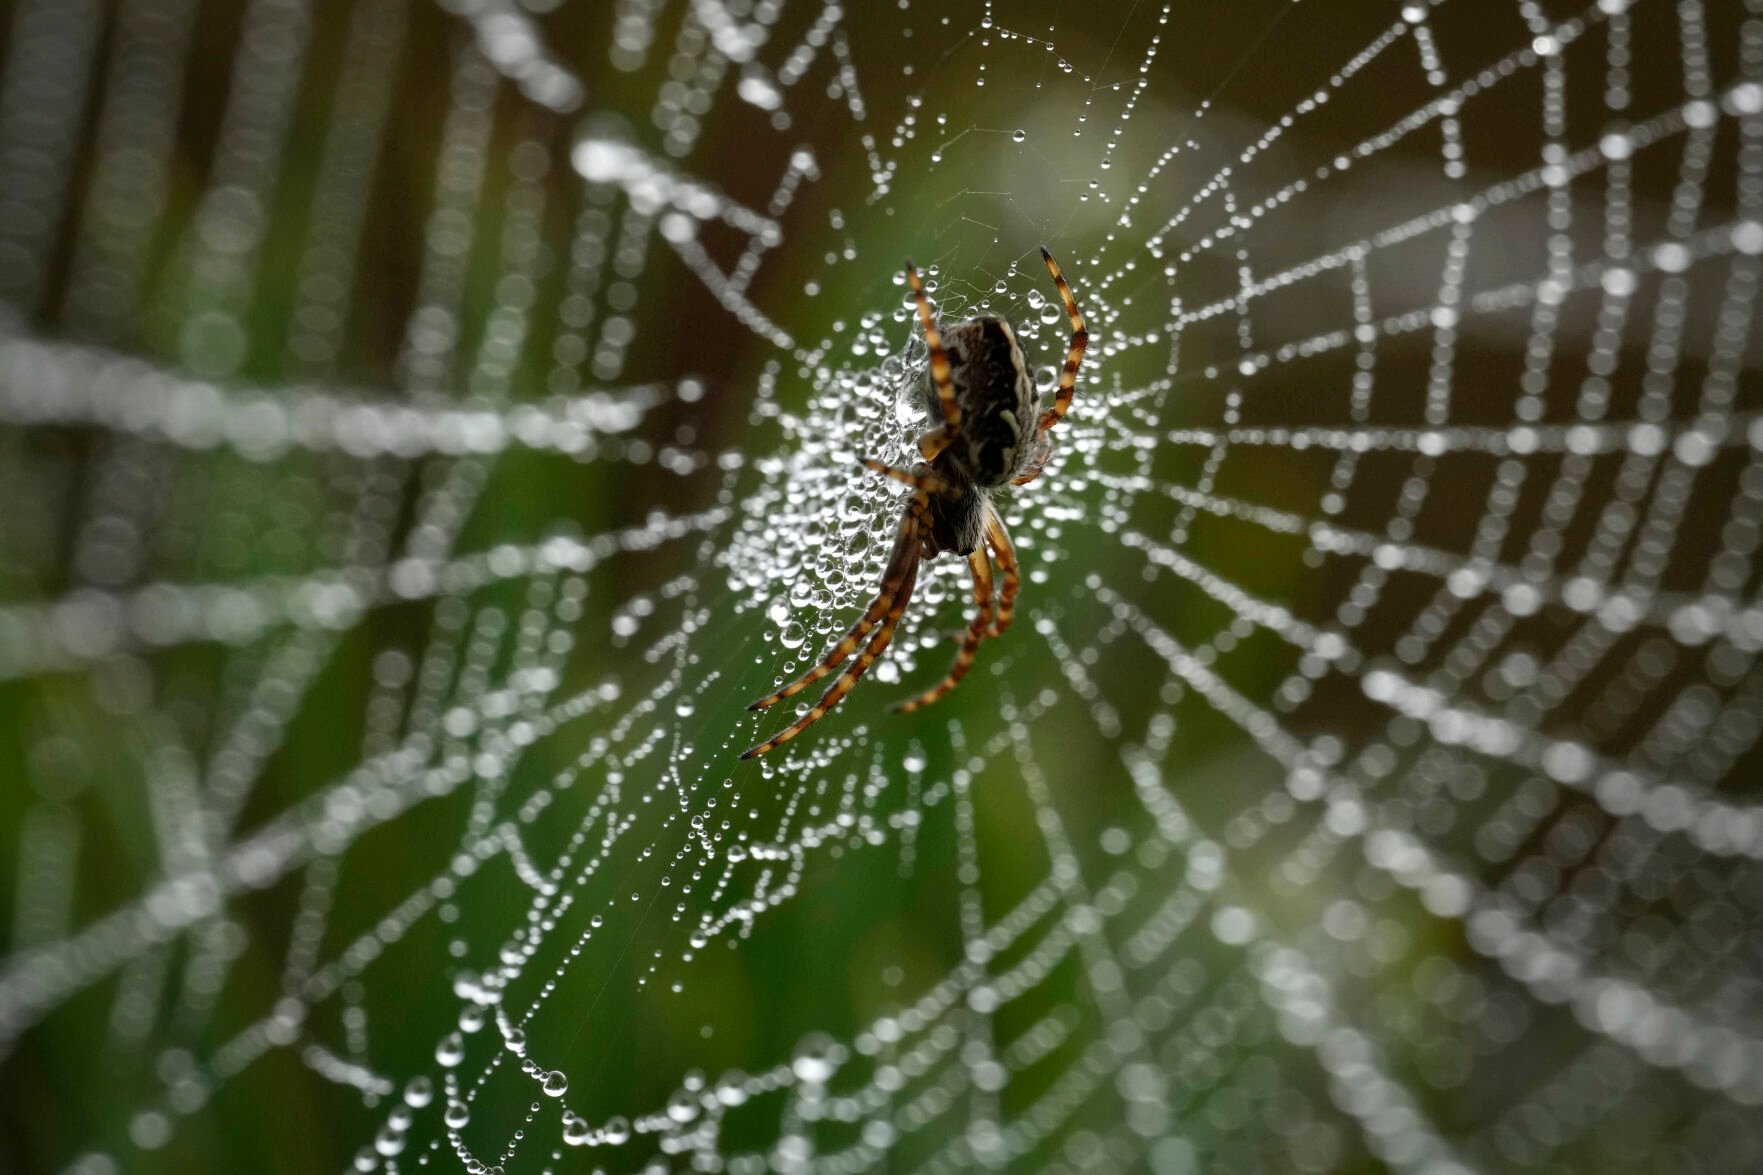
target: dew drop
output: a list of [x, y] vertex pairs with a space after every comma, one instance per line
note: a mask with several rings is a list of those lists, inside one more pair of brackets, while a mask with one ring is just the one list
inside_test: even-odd
[[834, 1073], [842, 1050], [830, 1037], [820, 1033], [813, 1033], [801, 1040], [792, 1063], [792, 1067], [797, 1077], [805, 1082], [816, 1083], [823, 1082]]
[[690, 1093], [680, 1092], [674, 1094], [668, 1101], [666, 1109], [667, 1116], [674, 1122], [682, 1124], [688, 1123], [696, 1119], [699, 1113], [699, 1106], [697, 1101]]

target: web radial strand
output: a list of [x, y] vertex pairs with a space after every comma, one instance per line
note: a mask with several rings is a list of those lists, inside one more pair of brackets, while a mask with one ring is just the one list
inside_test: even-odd
[[[1753, 1171], [1762, 1168], [1763, 600], [1763, 4], [1622, 0], [1405, 3], [903, 4], [252, 0], [220, 20], [190, 0], [19, 0], [0, 38], [0, 758], [0, 1101], [22, 1108], [0, 1150], [32, 1170], [259, 1169], [285, 1129], [313, 1165], [371, 1170], [1046, 1171]], [[856, 465], [912, 469], [935, 399], [908, 255], [938, 323], [1007, 317], [1050, 408], [1076, 329], [1040, 258], [1056, 255], [1090, 338], [1047, 468], [988, 515], [998, 625], [974, 622], [975, 588], [959, 557], [924, 561], [888, 650], [832, 712], [750, 764], [736, 756], [792, 724], [820, 690], [742, 709], [811, 670], [910, 559], [895, 537], [913, 489]], [[964, 639], [977, 653], [956, 690], [910, 715], [887, 710], [937, 684]]]

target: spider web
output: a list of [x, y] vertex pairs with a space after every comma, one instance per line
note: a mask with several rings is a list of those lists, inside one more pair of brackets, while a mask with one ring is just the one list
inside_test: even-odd
[[[7, 769], [0, 1047], [8, 1167], [566, 1170], [1751, 1171], [1763, 1162], [1763, 861], [1758, 282], [1763, 269], [1763, 4], [1680, 0], [861, 5], [775, 0], [361, 0], [347, 7], [294, 0], [15, 0], [0, 81], [0, 760]], [[883, 709], [943, 670], [967, 595], [957, 560], [931, 564], [887, 660], [823, 723], [752, 765], [734, 755], [783, 723], [740, 707], [810, 665], [874, 591], [903, 499], [852, 459], [909, 460], [923, 359], [898, 271], [913, 256], [943, 315], [1008, 314], [1049, 388], [1069, 330], [1035, 252], [1059, 254], [1094, 337], [1049, 473], [1004, 505], [1025, 566], [1019, 621], [948, 700], [907, 718]]]

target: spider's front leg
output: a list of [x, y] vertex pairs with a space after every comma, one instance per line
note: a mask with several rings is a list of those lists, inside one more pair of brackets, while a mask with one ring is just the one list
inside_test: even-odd
[[872, 471], [912, 486], [925, 493], [959, 495], [959, 489], [934, 472], [928, 464], [922, 463], [911, 470], [903, 470], [872, 458], [859, 458], [859, 464]]
[[933, 461], [945, 450], [955, 437], [957, 429], [953, 426], [946, 423], [919, 436], [917, 444], [921, 457], [927, 462]]
[[1013, 619], [1015, 601], [1020, 587], [1020, 566], [1011, 540], [996, 508], [988, 501], [985, 518], [986, 540], [996, 559], [1002, 582], [997, 599], [996, 617], [989, 634], [995, 637], [1003, 634], [1009, 627]]

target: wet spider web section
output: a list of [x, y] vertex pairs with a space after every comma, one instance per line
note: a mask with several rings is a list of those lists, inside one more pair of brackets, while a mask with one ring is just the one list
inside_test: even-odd
[[[1763, 253], [1763, 19], [1755, 4], [1631, 3], [1136, 6], [1094, 17], [1061, 5], [846, 6], [742, 0], [321, 5], [253, 0], [228, 24], [188, 0], [99, 5], [23, 0], [11, 10], [0, 104], [4, 550], [0, 669], [8, 718], [7, 956], [0, 972], [8, 1144], [24, 1164], [96, 1171], [317, 1159], [364, 1169], [763, 1169], [1752, 1170], [1763, 1053], [1758, 994], [1759, 752], [1757, 281]], [[1008, 313], [1050, 387], [1067, 329], [1033, 247], [1058, 252], [1096, 337], [1050, 472], [1005, 506], [1026, 570], [1019, 622], [950, 699], [905, 720], [881, 707], [942, 670], [966, 594], [956, 565], [933, 564], [890, 655], [827, 721], [754, 766], [732, 758], [764, 731], [739, 705], [807, 666], [873, 591], [901, 497], [854, 472], [853, 455], [906, 460], [923, 361], [896, 273], [907, 254], [925, 268], [942, 315]], [[29, 1119], [53, 1092], [55, 1135]]]

